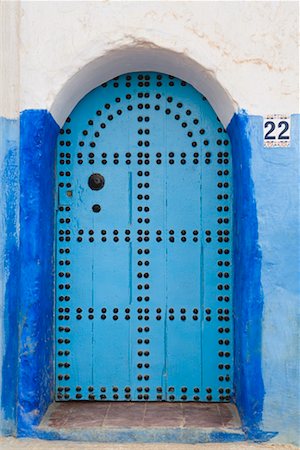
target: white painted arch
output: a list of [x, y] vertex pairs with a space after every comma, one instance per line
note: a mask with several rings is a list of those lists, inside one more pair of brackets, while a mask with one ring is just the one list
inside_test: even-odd
[[89, 92], [101, 84], [110, 80], [115, 77], [128, 72], [147, 71], [159, 72], [169, 74], [186, 81], [205, 96], [211, 104], [222, 123], [226, 128], [238, 106], [231, 96], [221, 85], [213, 71], [205, 68], [195, 60], [183, 54], [168, 49], [155, 46], [148, 43], [147, 46], [129, 46], [117, 49], [111, 50], [102, 56], [93, 60], [77, 71], [63, 86], [51, 105], [50, 111], [57, 123], [61, 126], [76, 104]]

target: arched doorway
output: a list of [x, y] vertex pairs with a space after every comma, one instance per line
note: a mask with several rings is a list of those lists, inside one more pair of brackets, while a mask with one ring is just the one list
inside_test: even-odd
[[90, 92], [76, 106], [63, 126], [57, 145], [56, 308], [56, 400], [230, 401], [232, 390], [233, 335], [231, 297], [232, 257], [232, 214], [231, 149], [227, 134], [207, 100], [189, 84], [172, 76], [154, 72], [134, 72], [117, 77]]

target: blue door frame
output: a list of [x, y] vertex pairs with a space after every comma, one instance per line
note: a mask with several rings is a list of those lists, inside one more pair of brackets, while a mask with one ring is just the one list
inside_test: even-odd
[[[18, 306], [19, 348], [19, 364], [16, 419], [18, 436], [38, 436], [37, 425], [54, 398], [53, 345], [53, 317], [54, 299], [53, 256], [54, 224], [53, 220], [54, 202], [54, 163], [55, 149], [59, 128], [49, 112], [45, 110], [27, 110], [22, 112], [20, 122], [20, 250], [18, 269], [14, 275], [15, 287], [19, 285], [20, 297]], [[234, 201], [234, 225], [235, 241], [234, 254], [235, 274], [233, 295], [235, 315], [235, 371], [234, 380], [236, 396], [234, 400], [238, 407], [247, 437], [251, 439], [262, 440], [270, 439], [270, 435], [260, 430], [264, 394], [261, 370], [261, 319], [263, 303], [260, 281], [261, 254], [258, 245], [258, 236], [256, 208], [250, 169], [251, 149], [247, 114], [241, 112], [233, 117], [227, 129], [231, 142], [233, 157], [233, 175], [235, 192]], [[6, 293], [14, 302], [15, 288]]]

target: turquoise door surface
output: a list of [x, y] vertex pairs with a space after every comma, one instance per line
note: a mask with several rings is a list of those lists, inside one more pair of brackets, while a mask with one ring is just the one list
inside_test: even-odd
[[227, 134], [207, 100], [190, 85], [172, 76], [151, 72], [123, 74], [93, 90], [80, 101], [64, 124], [57, 143], [56, 276], [56, 400], [140, 401], [229, 401], [232, 395], [233, 361], [232, 278], [232, 188], [231, 147]]

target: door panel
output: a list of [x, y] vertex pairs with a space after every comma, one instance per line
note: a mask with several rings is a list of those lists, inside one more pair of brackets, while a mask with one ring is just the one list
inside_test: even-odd
[[56, 400], [215, 401], [229, 401], [232, 394], [233, 342], [231, 295], [232, 261], [232, 218], [231, 149], [227, 134], [206, 99], [190, 85], [171, 76], [150, 72], [124, 74], [93, 90], [79, 102], [62, 128], [57, 147], [56, 275]]

